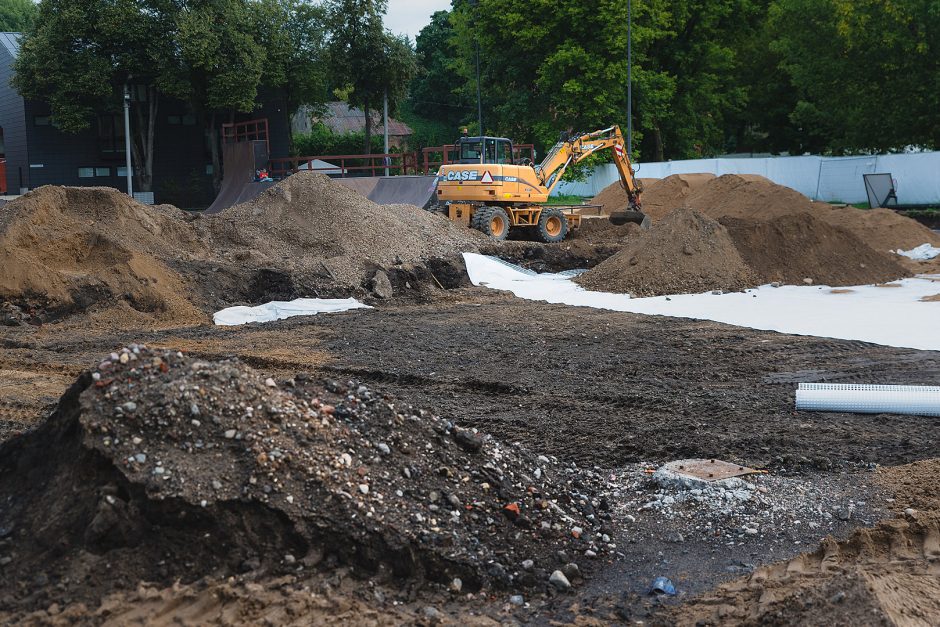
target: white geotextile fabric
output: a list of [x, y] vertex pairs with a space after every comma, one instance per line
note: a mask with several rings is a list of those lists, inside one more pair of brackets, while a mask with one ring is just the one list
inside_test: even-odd
[[940, 255], [940, 248], [935, 247], [927, 243], [907, 251], [897, 250], [896, 253], [914, 260], [931, 260]]
[[308, 298], [289, 301], [272, 301], [255, 307], [239, 306], [227, 308], [216, 312], [213, 317], [214, 323], [221, 326], [231, 326], [245, 324], [253, 322], [268, 322], [296, 316], [314, 315], [320, 313], [336, 313], [359, 308], [371, 308], [353, 298], [343, 299], [325, 299]]
[[466, 252], [464, 258], [470, 279], [474, 284], [511, 292], [523, 299], [619, 311], [710, 320], [739, 326], [785, 333], [862, 341], [891, 346], [940, 351], [940, 302], [922, 302], [920, 298], [940, 294], [940, 277], [919, 277], [897, 281], [898, 287], [857, 286], [846, 293], [832, 293], [832, 288], [825, 286], [763, 286], [740, 293], [679, 295], [632, 299], [627, 295], [587, 291], [572, 281], [570, 274], [532, 274], [494, 258]]

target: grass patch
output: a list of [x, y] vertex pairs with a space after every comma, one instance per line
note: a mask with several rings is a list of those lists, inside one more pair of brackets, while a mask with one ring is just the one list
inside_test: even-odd
[[551, 196], [550, 195], [548, 203], [550, 205], [579, 205], [589, 199], [580, 196], [572, 195], [563, 195]]

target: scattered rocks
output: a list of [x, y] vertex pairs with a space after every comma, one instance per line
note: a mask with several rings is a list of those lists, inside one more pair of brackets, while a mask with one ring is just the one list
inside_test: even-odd
[[[163, 501], [172, 502], [174, 533], [185, 535], [192, 524], [194, 542], [149, 543], [121, 568], [122, 576], [151, 580], [225, 575], [234, 562], [238, 572], [294, 570], [307, 560], [291, 556], [319, 554], [317, 560], [363, 568], [359, 551], [366, 552], [375, 569], [393, 565], [399, 577], [431, 578], [454, 594], [476, 594], [481, 588], [547, 589], [583, 576], [568, 556], [609, 555], [613, 545], [599, 542], [601, 528], [612, 521], [600, 472], [538, 458], [517, 444], [508, 445], [350, 381], [318, 381], [296, 376], [293, 385], [280, 386], [236, 360], [212, 362], [139, 346], [102, 361], [99, 380], [86, 375], [50, 420], [19, 440], [23, 452], [55, 446], [60, 459], [56, 510], [86, 512], [87, 502], [100, 503], [107, 515], [82, 514], [103, 529], [94, 533], [59, 527], [79, 523], [61, 515], [47, 532], [52, 536], [96, 538], [95, 551], [104, 556], [140, 535], [144, 512], [161, 511]], [[48, 511], [43, 492], [24, 499], [20, 512]], [[560, 551], [562, 580], [551, 581], [535, 564], [551, 564]], [[88, 458], [92, 449], [97, 466], [94, 475], [71, 466]], [[26, 468], [12, 452], [4, 467]], [[84, 550], [79, 545], [60, 547], [66, 564], [71, 551]], [[111, 485], [125, 485], [119, 499]], [[122, 364], [118, 355], [135, 355]], [[76, 486], [80, 476], [94, 479]]]
[[555, 588], [561, 591], [568, 591], [571, 587], [571, 583], [564, 573], [560, 570], [555, 570], [550, 576], [549, 581]]

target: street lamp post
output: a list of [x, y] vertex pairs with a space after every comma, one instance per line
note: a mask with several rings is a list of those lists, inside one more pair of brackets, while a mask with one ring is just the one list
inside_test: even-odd
[[131, 143], [129, 113], [131, 97], [128, 85], [125, 82], [124, 89], [124, 121], [125, 143], [125, 160], [127, 187], [127, 193], [133, 199], [132, 161], [131, 163]]
[[627, 151], [630, 158], [633, 159], [632, 144], [632, 129], [633, 125], [632, 118], [633, 114], [632, 101], [632, 0], [628, 0], [628, 94], [628, 112], [627, 145]]

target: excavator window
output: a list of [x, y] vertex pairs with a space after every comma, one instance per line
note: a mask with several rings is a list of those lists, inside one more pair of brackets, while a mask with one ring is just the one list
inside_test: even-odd
[[492, 164], [497, 163], [496, 140], [488, 137], [485, 141], [485, 154], [484, 163]]
[[474, 140], [464, 139], [460, 141], [460, 163], [479, 163], [480, 161], [482, 149], [482, 141], [478, 139]]
[[512, 143], [507, 140], [497, 140], [497, 163], [502, 164], [513, 164], [513, 156]]

